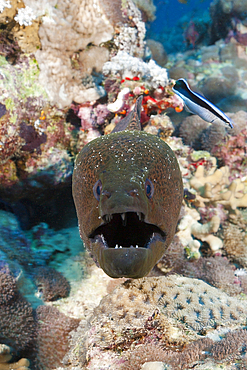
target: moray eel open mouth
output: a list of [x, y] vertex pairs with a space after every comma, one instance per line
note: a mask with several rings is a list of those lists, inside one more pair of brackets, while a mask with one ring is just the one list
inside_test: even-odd
[[128, 212], [124, 213], [114, 214], [105, 215], [102, 217], [104, 224], [100, 226], [93, 231], [89, 237], [93, 242], [97, 240], [101, 242], [104, 248], [112, 248], [116, 249], [121, 248], [148, 248], [153, 239], [157, 239], [165, 241], [165, 234], [160, 228], [155, 225], [144, 222], [145, 217], [143, 213], [139, 212]]
[[95, 229], [89, 236], [92, 243], [96, 243], [98, 246], [98, 256], [100, 264], [108, 275], [115, 277], [127, 276], [130, 277], [139, 277], [139, 267], [142, 271], [146, 263], [148, 266], [153, 253], [151, 249], [155, 246], [157, 242], [164, 243], [166, 239], [166, 235], [158, 226], [145, 222], [145, 215], [140, 212], [127, 212], [125, 213], [121, 213], [109, 214], [102, 216], [104, 223]]

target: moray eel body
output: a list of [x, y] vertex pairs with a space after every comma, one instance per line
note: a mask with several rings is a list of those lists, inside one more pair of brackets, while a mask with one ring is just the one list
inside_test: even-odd
[[134, 109], [126, 118], [119, 122], [118, 129], [108, 135], [100, 137], [88, 143], [77, 156], [73, 176], [73, 195], [77, 213], [81, 238], [94, 259], [107, 274], [114, 278], [124, 277], [139, 278], [147, 275], [164, 253], [173, 238], [181, 206], [183, 195], [183, 189], [180, 171], [175, 155], [168, 145], [157, 137], [140, 130], [140, 112], [142, 99], [138, 98]]

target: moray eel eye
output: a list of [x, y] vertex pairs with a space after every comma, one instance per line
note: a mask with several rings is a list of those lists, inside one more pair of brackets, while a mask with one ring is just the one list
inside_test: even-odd
[[154, 187], [152, 182], [148, 179], [146, 179], [145, 186], [145, 190], [146, 194], [149, 199], [152, 198], [152, 197], [154, 193]]
[[99, 202], [100, 198], [100, 197], [102, 189], [102, 185], [101, 180], [98, 180], [94, 185], [93, 189], [93, 193], [95, 197]]

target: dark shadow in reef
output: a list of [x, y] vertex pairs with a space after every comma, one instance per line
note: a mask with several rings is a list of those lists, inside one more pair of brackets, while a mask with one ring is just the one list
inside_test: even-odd
[[24, 230], [28, 230], [39, 223], [44, 222], [48, 224], [50, 228], [57, 230], [70, 227], [77, 226], [77, 219], [73, 199], [72, 200], [71, 186], [60, 189], [49, 189], [31, 199], [27, 198], [23, 198], [12, 203], [0, 194], [0, 209], [13, 213], [18, 220], [20, 227]]

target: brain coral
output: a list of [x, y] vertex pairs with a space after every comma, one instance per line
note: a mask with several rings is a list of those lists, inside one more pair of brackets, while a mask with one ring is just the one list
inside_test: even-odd
[[[112, 361], [111, 357], [103, 357], [109, 355], [114, 357], [115, 370], [119, 366], [122, 357], [116, 354], [123, 351], [124, 354], [138, 345], [143, 344], [147, 346], [157, 343], [167, 349], [178, 349], [183, 350], [184, 346], [188, 346], [191, 341], [201, 338], [201, 334], [210, 332], [218, 326], [239, 326], [246, 321], [247, 309], [245, 303], [224, 293], [200, 280], [174, 275], [166, 277], [151, 277], [126, 281], [120, 285], [111, 293], [104, 297], [99, 305], [94, 311], [86, 337], [85, 332], [78, 338], [74, 347], [71, 351], [69, 364], [73, 365], [85, 363], [86, 359], [89, 361], [87, 369], [95, 369], [97, 361]], [[87, 353], [82, 356], [82, 349]]]
[[112, 293], [102, 299], [101, 303], [96, 309], [95, 314], [104, 316], [110, 318], [117, 325], [125, 324], [132, 325], [143, 315], [143, 313], [152, 306], [158, 308], [162, 314], [168, 317], [176, 319], [188, 328], [197, 331], [201, 329], [211, 328], [218, 325], [233, 324], [245, 319], [247, 312], [245, 305], [213, 287], [200, 280], [172, 275], [167, 277], [161, 277], [145, 278], [133, 280], [128, 280], [115, 289]]

